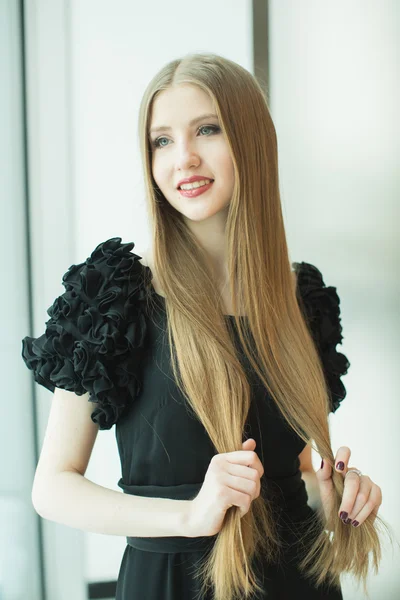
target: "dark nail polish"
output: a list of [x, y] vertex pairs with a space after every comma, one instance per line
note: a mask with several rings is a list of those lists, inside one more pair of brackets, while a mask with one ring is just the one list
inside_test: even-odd
[[355, 528], [356, 527], [359, 525], [359, 522], [355, 520], [352, 522], [352, 524]]
[[338, 470], [343, 471], [344, 469], [344, 464], [341, 460], [336, 466]]
[[346, 520], [348, 517], [348, 513], [346, 511], [342, 511], [340, 514], [340, 518], [343, 520]]
[[352, 521], [349, 517], [347, 520], [346, 518], [345, 524], [347, 524], [347, 525], [351, 523]]

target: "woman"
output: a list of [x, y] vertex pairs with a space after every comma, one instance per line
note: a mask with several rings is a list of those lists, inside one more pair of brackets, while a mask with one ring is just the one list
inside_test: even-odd
[[[375, 523], [382, 498], [381, 489], [357, 469], [349, 467], [350, 449], [344, 446], [333, 456], [327, 416], [337, 410], [346, 392], [340, 377], [346, 373], [350, 363], [335, 347], [342, 340], [338, 298], [335, 287], [326, 287], [319, 269], [308, 263], [290, 263], [280, 202], [276, 132], [262, 91], [255, 78], [237, 63], [212, 54], [193, 54], [167, 64], [149, 83], [140, 105], [139, 128], [145, 182], [152, 227], [152, 245], [146, 257], [130, 252], [135, 245], [114, 237], [98, 245], [86, 262], [71, 266], [63, 278], [66, 291], [50, 308], [46, 331], [39, 339], [23, 339], [23, 358], [39, 383], [55, 392], [49, 424], [34, 482], [35, 507], [42, 516], [90, 531], [128, 536], [118, 580], [116, 600], [139, 596], [147, 600], [263, 598], [341, 599], [340, 574], [347, 571], [366, 583], [369, 552], [377, 564], [381, 547]], [[121, 494], [99, 487], [83, 478], [98, 429], [109, 429], [115, 424], [122, 469]], [[310, 508], [298, 457], [312, 447], [324, 458], [316, 477], [321, 503], [317, 510]], [[89, 412], [80, 402], [83, 393], [92, 404]], [[72, 452], [65, 429], [75, 435]], [[77, 508], [67, 508], [67, 497]], [[59, 485], [51, 485], [57, 472]]]

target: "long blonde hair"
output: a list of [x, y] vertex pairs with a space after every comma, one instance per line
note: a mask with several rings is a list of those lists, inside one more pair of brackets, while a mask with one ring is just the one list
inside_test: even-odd
[[[328, 422], [329, 393], [318, 353], [297, 298], [289, 258], [280, 199], [276, 132], [263, 91], [255, 78], [241, 66], [223, 57], [207, 53], [189, 55], [166, 64], [148, 84], [139, 108], [139, 135], [147, 197], [152, 226], [153, 265], [166, 299], [167, 322], [173, 372], [179, 387], [206, 430], [218, 453], [224, 453], [242, 449], [243, 432], [251, 401], [250, 387], [223, 315], [223, 305], [217, 290], [206, 254], [182, 219], [182, 215], [170, 206], [155, 183], [152, 173], [149, 134], [152, 106], [157, 94], [171, 87], [186, 84], [196, 85], [213, 99], [221, 127], [229, 146], [234, 167], [235, 181], [226, 224], [226, 242], [230, 287], [237, 329], [245, 354], [289, 425], [305, 443], [311, 442], [312, 448], [334, 466]], [[203, 591], [212, 585], [216, 600], [247, 598], [260, 589], [252, 569], [252, 558], [263, 555], [267, 560], [279, 559], [281, 546], [269, 503], [261, 495], [251, 503], [250, 511], [241, 519], [238, 507], [230, 507], [212, 550], [196, 575], [202, 578]], [[360, 528], [346, 527], [337, 516], [343, 493], [343, 477], [333, 469], [334, 503], [328, 522], [320, 508], [317, 521], [310, 525], [313, 542], [299, 566], [318, 586], [325, 582], [338, 586], [340, 573], [351, 573], [365, 584], [369, 569], [368, 556], [370, 552], [376, 570], [381, 557], [381, 547], [376, 528], [378, 521], [386, 527], [378, 515], [372, 524], [370, 515]], [[247, 329], [239, 316], [239, 305], [247, 317]], [[324, 529], [334, 532], [329, 537]]]

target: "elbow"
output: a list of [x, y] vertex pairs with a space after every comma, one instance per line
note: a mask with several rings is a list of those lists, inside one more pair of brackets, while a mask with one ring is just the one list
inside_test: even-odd
[[31, 501], [34, 509], [37, 514], [45, 519], [44, 509], [46, 504], [46, 498], [47, 500], [52, 496], [48, 489], [44, 486], [43, 482], [39, 487], [37, 480], [32, 487], [31, 496]]
[[38, 515], [43, 517], [42, 504], [41, 500], [35, 488], [33, 488], [32, 491], [31, 496], [31, 500], [33, 507], [35, 511]]

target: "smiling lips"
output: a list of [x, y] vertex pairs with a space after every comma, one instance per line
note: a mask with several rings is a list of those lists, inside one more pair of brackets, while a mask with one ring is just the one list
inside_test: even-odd
[[211, 187], [213, 183], [213, 181], [209, 181], [211, 182], [205, 184], [199, 185], [197, 183], [197, 187], [195, 187], [191, 189], [184, 189], [178, 188], [179, 193], [184, 196], [190, 198], [198, 196], [208, 191]]
[[210, 178], [205, 178], [201, 179], [194, 179], [191, 181], [183, 181], [179, 187], [182, 189], [192, 189], [209, 183], [214, 180]]
[[213, 179], [209, 177], [201, 175], [194, 175], [187, 178], [185, 178], [179, 181], [177, 185], [177, 189], [185, 185], [200, 182], [198, 183], [203, 183], [206, 181], [213, 181]]

